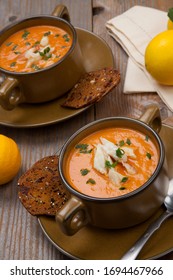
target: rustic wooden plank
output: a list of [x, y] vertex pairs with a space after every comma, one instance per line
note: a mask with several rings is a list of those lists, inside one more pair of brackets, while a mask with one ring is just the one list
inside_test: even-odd
[[[47, 155], [54, 154], [62, 145], [67, 138], [79, 128], [94, 119], [94, 112], [92, 108], [86, 112], [67, 121], [66, 122], [45, 127], [25, 129], [26, 128], [19, 129], [0, 126], [0, 133], [8, 136], [14, 139], [18, 144], [20, 148], [22, 156], [22, 169], [16, 178], [10, 183], [1, 187], [0, 192], [0, 259], [61, 259], [65, 258], [47, 239], [42, 232], [36, 218], [31, 216], [22, 206], [19, 201], [17, 195], [17, 178], [30, 167], [34, 162]], [[63, 1], [31, 0], [10, 0], [6, 1], [0, 0], [0, 27], [4, 26], [10, 23], [11, 21], [32, 15], [41, 14], [50, 14], [58, 3], [62, 3]], [[92, 29], [92, 16], [91, 1], [79, 0], [73, 1], [67, 0], [63, 2], [67, 6], [71, 16], [71, 23], [75, 26], [90, 30]]]
[[[4, 0], [0, 0], [1, 13], [1, 17], [0, 26], [1, 28], [6, 25], [13, 21], [18, 20], [25, 17], [43, 14], [51, 15], [51, 14], [56, 6], [57, 5], [62, 3], [62, 1], [50, 0], [51, 1], [41, 0], [17, 0], [13, 1], [9, 0], [5, 1]], [[69, 11], [71, 19], [71, 22], [74, 26], [84, 28], [88, 30], [92, 30], [92, 23], [91, 4], [91, 0], [77, 0], [73, 1], [67, 0], [63, 0], [63, 4], [66, 5]], [[82, 10], [82, 15], [81, 13]]]
[[118, 115], [139, 117], [145, 106], [154, 103], [159, 105], [161, 112], [162, 120], [173, 115], [173, 114], [162, 101], [156, 93], [147, 94], [142, 93], [136, 94], [131, 94], [127, 95], [123, 94], [123, 88], [125, 77], [127, 61], [127, 55], [118, 43], [108, 35], [105, 27], [106, 21], [124, 12], [130, 8], [135, 5], [142, 5], [159, 9], [166, 11], [172, 6], [172, 1], [161, 1], [157, 0], [149, 1], [140, 1], [136, 0], [126, 1], [121, 1], [111, 0], [107, 1], [101, 0], [94, 0], [93, 2], [96, 13], [93, 18], [93, 31], [102, 37], [109, 45], [112, 49], [115, 61], [115, 67], [120, 71], [121, 75], [121, 82], [118, 86], [112, 93], [105, 97], [105, 99], [96, 106], [96, 118], [99, 118], [111, 116], [120, 116]]

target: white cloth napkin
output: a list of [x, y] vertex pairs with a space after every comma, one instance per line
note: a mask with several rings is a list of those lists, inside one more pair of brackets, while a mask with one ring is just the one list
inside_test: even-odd
[[107, 29], [109, 33], [122, 47], [125, 50], [129, 57], [127, 66], [126, 75], [124, 86], [124, 93], [147, 92], [157, 92], [163, 101], [168, 107], [169, 109], [173, 111], [173, 86], [165, 86], [158, 84], [145, 69], [144, 56], [146, 47], [153, 37], [154, 37], [159, 33], [167, 29], [167, 24], [168, 18], [166, 12], [160, 11], [152, 8], [140, 6], [135, 6], [124, 13], [108, 21], [106, 24]]

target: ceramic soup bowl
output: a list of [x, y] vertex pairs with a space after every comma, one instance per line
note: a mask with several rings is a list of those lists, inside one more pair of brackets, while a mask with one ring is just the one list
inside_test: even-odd
[[[79, 229], [88, 224], [102, 228], [111, 229], [126, 228], [141, 223], [150, 217], [162, 204], [167, 193], [169, 180], [167, 173], [167, 168], [165, 156], [165, 150], [162, 142], [158, 134], [161, 127], [161, 121], [159, 109], [153, 105], [147, 108], [146, 111], [139, 120], [125, 117], [111, 117], [95, 121], [85, 126], [72, 135], [64, 145], [60, 153], [59, 160], [59, 171], [61, 179], [64, 185], [71, 194], [71, 198], [56, 215], [56, 220], [65, 234], [71, 235], [78, 231]], [[156, 149], [158, 157], [158, 161], [155, 169], [151, 176], [140, 187], [121, 196], [101, 198], [85, 194], [73, 187], [67, 176], [67, 164], [71, 150], [83, 139], [94, 133], [103, 129], [112, 128], [118, 128], [116, 127], [131, 129], [139, 132], [148, 137], [154, 145]]]
[[69, 34], [72, 39], [72, 43], [70, 48], [66, 54], [58, 61], [42, 69], [37, 69], [37, 71], [27, 72], [17, 72], [7, 70], [1, 66], [0, 71], [7, 77], [0, 87], [0, 105], [7, 110], [11, 110], [21, 103], [38, 103], [50, 101], [61, 96], [73, 87], [85, 71], [84, 69], [82, 56], [78, 40], [76, 31], [69, 21], [70, 19], [67, 8], [63, 5], [58, 5], [55, 9], [51, 16], [43, 15], [26, 18], [8, 26], [0, 32], [0, 46], [12, 35], [21, 30], [26, 30], [31, 27], [38, 26], [51, 26], [60, 28]]

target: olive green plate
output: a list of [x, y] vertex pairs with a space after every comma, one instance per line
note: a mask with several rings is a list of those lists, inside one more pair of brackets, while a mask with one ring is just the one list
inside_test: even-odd
[[[88, 226], [82, 229], [76, 234], [70, 237], [63, 234], [53, 218], [44, 216], [39, 218], [39, 222], [44, 233], [53, 244], [55, 247], [68, 256], [74, 259], [97, 259], [118, 260], [133, 244], [144, 232], [148, 225], [161, 214], [166, 209], [162, 206], [155, 215], [145, 222], [139, 225], [127, 229], [115, 230], [108, 230], [100, 229]], [[155, 259], [165, 255], [173, 250], [173, 217], [171, 217], [165, 221], [158, 231], [155, 232], [143, 249], [138, 257], [140, 259]], [[173, 132], [173, 128], [163, 125], [161, 132], [161, 137], [165, 145], [168, 162], [169, 174], [171, 179], [173, 176], [173, 150], [172, 146]]]
[[[5, 111], [0, 105], [0, 124], [7, 126], [16, 127], [31, 127], [42, 126], [59, 122], [66, 120], [82, 112], [88, 108], [88, 107], [76, 110], [60, 107], [65, 98], [63, 97], [50, 102], [39, 104], [23, 104], [11, 111]], [[87, 72], [96, 70], [105, 67], [112, 67], [114, 64], [113, 56], [112, 52], [110, 48], [104, 40], [95, 34], [86, 30], [82, 29], [76, 28], [78, 35], [79, 41], [84, 59], [85, 68]]]

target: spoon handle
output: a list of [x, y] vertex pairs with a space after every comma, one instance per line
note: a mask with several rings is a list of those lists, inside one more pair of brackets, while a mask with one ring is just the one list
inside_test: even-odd
[[166, 219], [172, 215], [173, 215], [173, 212], [170, 212], [166, 211], [156, 219], [147, 229], [144, 233], [134, 244], [123, 256], [121, 259], [122, 260], [132, 260], [136, 259], [136, 258], [148, 240], [151, 236], [161, 225]]

